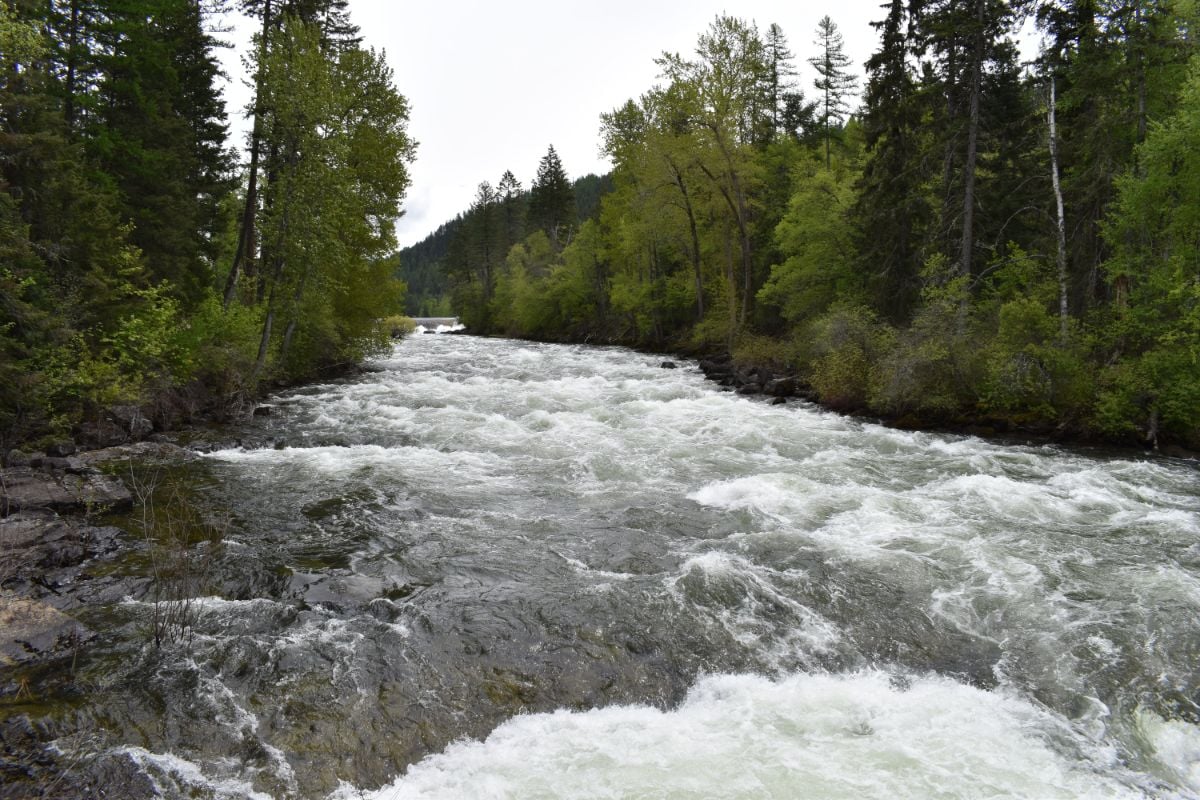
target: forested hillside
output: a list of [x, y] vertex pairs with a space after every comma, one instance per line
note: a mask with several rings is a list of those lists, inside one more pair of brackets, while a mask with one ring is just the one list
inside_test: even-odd
[[376, 320], [400, 310], [402, 287], [391, 278], [388, 261], [414, 146], [406, 134], [408, 108], [380, 54], [362, 47], [343, 0], [242, 0], [239, 7], [259, 31], [245, 60], [253, 86], [252, 129], [242, 166], [228, 141], [227, 113], [220, 94], [216, 25], [225, 4], [185, 0], [115, 0], [32, 2], [0, 3], [0, 411], [0, 448], [26, 439], [80, 432], [115, 404], [140, 404], [165, 422], [230, 409], [267, 382], [296, 379], [357, 358], [386, 340]]
[[[396, 275], [407, 285], [405, 313], [415, 316], [447, 316], [454, 313], [450, 292], [452, 274], [462, 276], [490, 261], [488, 272], [522, 235], [529, 211], [531, 192], [523, 189], [520, 182], [511, 171], [506, 171], [495, 189], [488, 181], [481, 184], [471, 207], [416, 244], [401, 250], [397, 257]], [[599, 216], [601, 197], [613, 188], [611, 175], [598, 176], [589, 174], [575, 180], [570, 185], [570, 200], [562, 199], [568, 211], [573, 205], [573, 222], [575, 226]]]
[[[830, 407], [878, 413], [922, 425], [972, 420], [989, 426], [1067, 432], [1149, 444], [1200, 444], [1200, 63], [1196, 47], [1197, 8], [1191, 1], [895, 2], [882, 6], [878, 47], [861, 76], [847, 58], [835, 22], [825, 17], [799, 59], [782, 30], [723, 15], [702, 33], [691, 56], [662, 55], [658, 84], [601, 117], [604, 146], [614, 163], [613, 186], [597, 217], [578, 223], [568, 217], [569, 200], [556, 192], [557, 157], [549, 153], [525, 207], [505, 183], [481, 186], [468, 225], [447, 239], [448, 269], [455, 309], [475, 329], [528, 337], [623, 342], [700, 351], [730, 350], [743, 363], [765, 362], [800, 375]], [[1031, 20], [1043, 38], [1035, 60], [1023, 64], [1015, 41]]]

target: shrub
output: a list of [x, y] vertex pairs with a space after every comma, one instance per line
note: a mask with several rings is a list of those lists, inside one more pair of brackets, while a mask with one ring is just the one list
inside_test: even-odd
[[843, 410], [859, 410], [867, 407], [872, 393], [873, 377], [882, 361], [894, 347], [895, 332], [869, 309], [860, 305], [834, 305], [827, 313], [808, 325], [794, 349], [808, 365], [808, 380], [822, 401], [831, 407]]

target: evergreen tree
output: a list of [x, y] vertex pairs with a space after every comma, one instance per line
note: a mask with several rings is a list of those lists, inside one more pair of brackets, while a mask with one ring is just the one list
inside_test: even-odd
[[826, 170], [831, 168], [831, 143], [836, 130], [840, 128], [850, 110], [850, 98], [857, 87], [857, 78], [848, 71], [851, 61], [844, 51], [843, 37], [829, 16], [824, 16], [818, 23], [816, 46], [818, 54], [808, 60], [818, 74], [813, 84], [818, 91], [817, 108], [817, 119], [825, 147]]
[[153, 280], [168, 280], [187, 307], [194, 306], [214, 283], [217, 235], [222, 224], [221, 207], [231, 188], [228, 177], [231, 162], [224, 146], [227, 131], [224, 108], [217, 85], [219, 69], [213, 52], [215, 44], [204, 29], [205, 22], [193, 0], [159, 0], [153, 3], [123, 2], [107, 10], [103, 53], [97, 57], [101, 70], [100, 101], [87, 131], [89, 146], [101, 168], [114, 178], [122, 199], [122, 214], [133, 223], [132, 240], [142, 251]]
[[[943, 253], [967, 276], [977, 271], [980, 234], [979, 208], [989, 208], [988, 200], [1005, 198], [1014, 184], [1005, 185], [1004, 176], [980, 168], [982, 160], [1008, 142], [1020, 139], [1019, 133], [1008, 128], [1014, 120], [1029, 127], [1035, 118], [1019, 90], [1019, 69], [1014, 37], [1028, 3], [1003, 0], [927, 0], [916, 19], [917, 51], [923, 58], [922, 73], [925, 95], [933, 101], [930, 110], [934, 134], [929, 156], [941, 156], [940, 220], [928, 250]], [[980, 175], [1000, 179], [981, 184]], [[1004, 220], [992, 220], [998, 230]]]
[[508, 249], [522, 239], [526, 213], [526, 199], [521, 183], [510, 170], [505, 170], [497, 187], [502, 219], [502, 252], [507, 253]]
[[765, 43], [768, 71], [767, 76], [770, 101], [771, 127], [772, 134], [783, 132], [794, 132], [796, 127], [788, 128], [786, 124], [789, 120], [787, 107], [788, 99], [795, 95], [796, 84], [794, 78], [798, 75], [793, 63], [795, 57], [789, 48], [787, 39], [779, 25], [773, 23], [768, 27]]
[[528, 215], [531, 227], [544, 231], [555, 245], [565, 244], [575, 220], [574, 196], [571, 184], [552, 144], [539, 164], [536, 176], [530, 190]]
[[1038, 18], [1049, 44], [1040, 58], [1045, 79], [1057, 84], [1062, 182], [1067, 232], [1067, 259], [1072, 307], [1081, 311], [1105, 300], [1110, 284], [1103, 279], [1102, 263], [1111, 255], [1110, 244], [1100, 236], [1100, 225], [1116, 196], [1115, 181], [1133, 160], [1136, 144], [1144, 139], [1150, 120], [1162, 118], [1173, 109], [1189, 47], [1178, 35], [1188, 26], [1174, 3], [1122, 2], [1099, 0], [1064, 0], [1041, 5]]
[[858, 258], [877, 307], [894, 320], [907, 319], [918, 296], [921, 241], [931, 213], [923, 187], [926, 177], [921, 168], [923, 110], [909, 62], [911, 50], [909, 31], [910, 18], [904, 0], [891, 0], [885, 20], [871, 24], [880, 32], [880, 47], [867, 62], [868, 75], [862, 125], [868, 154], [853, 213]]
[[488, 181], [484, 181], [478, 186], [475, 198], [468, 212], [468, 234], [470, 245], [470, 257], [479, 276], [479, 280], [483, 288], [483, 299], [485, 303], [490, 302], [494, 288], [495, 272], [498, 263], [502, 261], [507, 252], [502, 243], [502, 230], [498, 218], [501, 197]]

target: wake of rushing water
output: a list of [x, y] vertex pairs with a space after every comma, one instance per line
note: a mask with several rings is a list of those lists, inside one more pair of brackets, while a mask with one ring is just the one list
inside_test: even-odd
[[156, 695], [187, 702], [152, 725], [133, 714], [122, 750], [166, 796], [507, 797], [1180, 797], [1200, 797], [1200, 485], [1191, 462], [1121, 458], [892, 430], [793, 403], [779, 408], [719, 391], [694, 369], [660, 370], [655, 359], [625, 350], [539, 345], [461, 337], [415, 336], [357, 380], [297, 390], [274, 399], [275, 416], [245, 431], [269, 446], [212, 453], [203, 501], [233, 514], [215, 599], [205, 600], [191, 656], [149, 678]]

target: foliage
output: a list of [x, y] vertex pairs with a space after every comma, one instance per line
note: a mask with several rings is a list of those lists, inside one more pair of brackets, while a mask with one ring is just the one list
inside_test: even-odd
[[775, 229], [776, 245], [786, 260], [771, 267], [770, 277], [757, 296], [760, 301], [778, 308], [783, 318], [792, 323], [801, 323], [813, 315], [822, 314], [833, 302], [853, 300], [863, 294], [862, 278], [854, 268], [853, 251], [854, 231], [850, 218], [856, 195], [854, 187], [858, 174], [854, 166], [839, 158], [833, 171], [814, 159], [797, 165], [793, 191], [786, 213]]
[[[979, 419], [1042, 431], [1065, 430], [1143, 441], [1200, 444], [1200, 68], [1184, 66], [1195, 57], [1196, 3], [892, 0], [881, 7], [878, 48], [858, 77], [842, 55], [836, 23], [826, 17], [806, 61], [817, 70], [817, 103], [808, 103], [795, 88], [794, 57], [781, 28], [721, 15], [701, 33], [691, 54], [663, 53], [658, 80], [642, 94], [601, 115], [602, 147], [613, 163], [610, 188], [565, 225], [545, 221], [546, 187], [564, 185], [556, 157], [543, 160], [532, 198], [510, 174], [433, 239], [457, 312], [474, 329], [547, 339], [598, 340], [731, 353], [739, 363], [770, 363], [797, 372], [831, 406], [935, 423]], [[1046, 39], [1034, 69], [1022, 73], [1015, 42], [1034, 13]], [[860, 76], [865, 89], [861, 109], [848, 115]]]
[[[238, 197], [218, 79], [214, 17], [221, 5], [178, 0], [102, 0], [84, 4], [0, 3], [0, 317], [0, 446], [70, 430], [115, 402], [221, 410], [253, 397], [267, 379], [303, 377], [385, 347], [389, 333], [375, 321], [398, 310], [404, 286], [391, 277], [394, 228], [415, 147], [406, 134], [408, 109], [380, 55], [359, 46], [341, 0], [278, 4], [246, 2], [247, 10], [265, 16], [254, 59], [257, 92], [251, 164], [262, 162], [262, 179]], [[228, 270], [234, 251], [245, 264]], [[234, 290], [224, 298], [216, 293], [223, 284]]]
[[1117, 302], [1107, 337], [1119, 356], [1103, 374], [1098, 420], [1108, 431], [1136, 431], [1152, 442], [1162, 433], [1194, 441], [1200, 428], [1200, 245], [1200, 207], [1194, 202], [1200, 187], [1200, 57], [1195, 58], [1176, 111], [1152, 130], [1137, 152], [1141, 168], [1118, 180], [1118, 201], [1104, 234], [1115, 252], [1106, 269]]
[[873, 399], [873, 378], [894, 347], [895, 332], [879, 319], [873, 311], [862, 305], [836, 304], [827, 313], [805, 325], [803, 340], [808, 343], [802, 356], [808, 365], [808, 379], [823, 402], [836, 409], [855, 410], [868, 408]]

